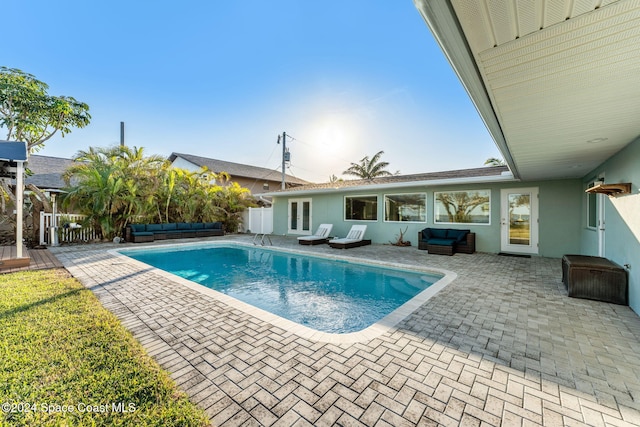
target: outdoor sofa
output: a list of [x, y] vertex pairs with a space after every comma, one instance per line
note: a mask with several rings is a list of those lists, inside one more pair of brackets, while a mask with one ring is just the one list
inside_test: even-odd
[[475, 252], [475, 233], [470, 232], [470, 230], [447, 229], [441, 228], [426, 228], [418, 233], [418, 248], [422, 250], [426, 250], [431, 254], [452, 255], [457, 252], [471, 254]]
[[199, 237], [221, 236], [225, 234], [222, 222], [210, 222], [208, 223], [175, 223], [153, 224], [131, 224], [128, 226], [130, 239], [126, 239], [135, 243], [150, 242], [158, 240]]

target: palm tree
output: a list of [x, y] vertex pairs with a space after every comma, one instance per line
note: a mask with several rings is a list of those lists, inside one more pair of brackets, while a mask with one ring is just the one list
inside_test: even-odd
[[71, 204], [88, 216], [88, 221], [97, 226], [103, 238], [111, 239], [125, 227], [132, 217], [142, 216], [146, 217], [150, 216], [149, 208], [150, 204], [142, 202], [150, 197], [145, 196], [155, 194], [159, 184], [156, 177], [167, 161], [159, 156], [144, 157], [144, 149], [118, 146], [109, 148], [91, 148], [87, 151], [80, 151], [75, 157], [76, 163], [66, 170], [63, 176], [68, 187], [63, 201], [67, 206]]
[[88, 216], [86, 222], [96, 227], [104, 238], [111, 239], [121, 233], [130, 222], [208, 222], [223, 221], [228, 230], [236, 230], [244, 209], [255, 204], [249, 190], [229, 181], [230, 177], [226, 172], [215, 173], [204, 168], [198, 171], [190, 171], [172, 167], [165, 158], [158, 156], [144, 156], [143, 149], [124, 147], [98, 148], [91, 147], [88, 151], [80, 151], [76, 157], [76, 163], [66, 170], [64, 176], [68, 191], [62, 201], [67, 207], [71, 205], [82, 213]]
[[[360, 163], [351, 163], [351, 166], [343, 172], [343, 175], [352, 175], [364, 179], [370, 179], [387, 176], [392, 176], [393, 174], [386, 169], [390, 163], [378, 161], [384, 152], [380, 151], [370, 159], [367, 155], [358, 162]], [[399, 174], [398, 170], [395, 174]]]
[[505, 166], [506, 164], [504, 161], [504, 160], [492, 157], [493, 158], [488, 158], [484, 163], [484, 165], [489, 166]]

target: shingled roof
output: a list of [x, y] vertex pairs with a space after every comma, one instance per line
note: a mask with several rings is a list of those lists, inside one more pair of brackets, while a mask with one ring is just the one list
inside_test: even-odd
[[[217, 173], [222, 172], [226, 172], [233, 177], [242, 177], [262, 180], [281, 181], [281, 172], [276, 170], [225, 161], [188, 154], [173, 152], [169, 158], [172, 163], [178, 156], [200, 167], [205, 167], [210, 170]], [[285, 181], [290, 184], [301, 185], [309, 184], [310, 182], [285, 174]]]
[[60, 189], [65, 187], [62, 175], [66, 169], [74, 163], [74, 160], [65, 158], [35, 155], [31, 155], [28, 160], [27, 167], [33, 174], [26, 177], [25, 184], [33, 184], [42, 189]]
[[364, 179], [348, 180], [316, 184], [309, 184], [289, 189], [275, 191], [267, 193], [275, 195], [279, 193], [296, 192], [314, 192], [348, 190], [374, 186], [389, 187], [405, 185], [409, 186], [416, 185], [429, 185], [429, 181], [434, 183], [443, 181], [450, 182], [484, 182], [499, 179], [511, 179], [513, 178], [507, 166], [497, 166], [493, 167], [486, 167], [417, 174], [405, 175], [396, 175], [385, 177], [370, 179]]

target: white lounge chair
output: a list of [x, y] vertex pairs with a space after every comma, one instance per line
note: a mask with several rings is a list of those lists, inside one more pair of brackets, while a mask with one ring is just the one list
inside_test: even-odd
[[334, 224], [321, 224], [314, 235], [298, 237], [298, 243], [304, 245], [314, 245], [326, 243], [328, 242], [328, 238]]
[[334, 248], [345, 249], [361, 246], [367, 245], [371, 245], [371, 240], [365, 240], [364, 237], [366, 231], [367, 225], [353, 225], [350, 230], [348, 234], [345, 238], [341, 238], [333, 239], [328, 242], [330, 246]]

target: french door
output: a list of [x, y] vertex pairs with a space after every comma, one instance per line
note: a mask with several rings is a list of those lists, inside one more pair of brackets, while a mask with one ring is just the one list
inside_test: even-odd
[[538, 254], [538, 188], [521, 188], [517, 189], [501, 189], [501, 251], [513, 253]]
[[303, 199], [290, 199], [288, 206], [288, 234], [296, 234], [307, 235], [311, 234], [311, 207], [312, 199], [308, 198]]

